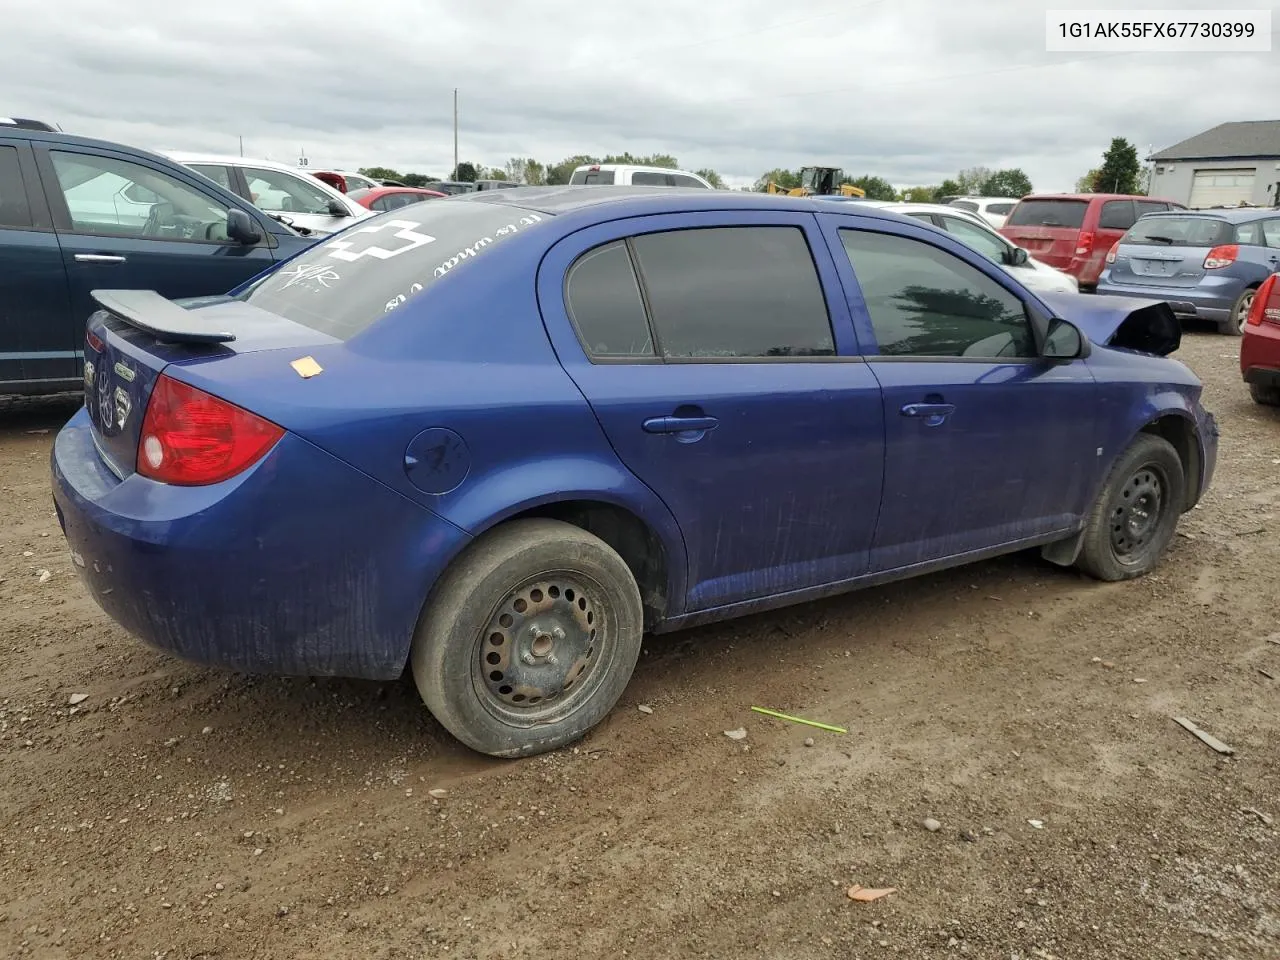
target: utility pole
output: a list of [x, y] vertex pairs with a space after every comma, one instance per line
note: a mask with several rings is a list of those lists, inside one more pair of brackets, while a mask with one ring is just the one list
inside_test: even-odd
[[454, 148], [454, 165], [452, 178], [456, 179], [458, 175], [459, 158], [458, 155], [458, 90], [454, 87], [453, 96], [453, 118]]
[[239, 137], [239, 146], [240, 156], [243, 157], [244, 155], [243, 141], [243, 137], [241, 134]]

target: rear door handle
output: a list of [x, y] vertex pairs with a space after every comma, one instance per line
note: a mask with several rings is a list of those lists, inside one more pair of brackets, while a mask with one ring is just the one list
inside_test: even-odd
[[913, 403], [904, 405], [900, 410], [901, 416], [916, 418], [924, 418], [927, 426], [934, 426], [941, 425], [955, 410], [955, 405], [947, 403]]
[[642, 424], [644, 431], [650, 433], [671, 433], [700, 432], [714, 429], [718, 424], [718, 418], [706, 416], [685, 417], [666, 416], [647, 419]]
[[88, 263], [125, 263], [128, 259], [122, 255], [92, 254], [75, 254], [73, 259], [77, 262]]

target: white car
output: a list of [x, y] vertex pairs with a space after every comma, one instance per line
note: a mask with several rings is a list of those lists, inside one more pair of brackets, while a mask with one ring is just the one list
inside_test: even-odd
[[179, 153], [168, 153], [169, 157], [216, 182], [252, 203], [263, 211], [313, 236], [327, 236], [348, 226], [356, 219], [371, 216], [372, 212], [336, 189], [300, 169], [276, 162], [242, 157]]
[[708, 181], [695, 173], [658, 167], [617, 164], [593, 164], [576, 167], [569, 181], [571, 185], [621, 185], [683, 187], [714, 189]]
[[949, 205], [977, 214], [997, 229], [1004, 226], [1008, 216], [1018, 201], [1014, 199], [997, 197], [962, 197], [951, 200]]
[[994, 261], [1029, 289], [1044, 292], [1079, 292], [1078, 282], [1074, 277], [1035, 259], [997, 232], [977, 214], [949, 205], [903, 202], [869, 201], [859, 200], [856, 205], [868, 205], [921, 220], [954, 235], [957, 239]]

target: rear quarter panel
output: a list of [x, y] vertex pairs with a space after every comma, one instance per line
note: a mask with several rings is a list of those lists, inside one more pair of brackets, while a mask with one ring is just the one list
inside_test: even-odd
[[[676, 522], [660, 499], [619, 462], [590, 408], [553, 353], [539, 314], [535, 286], [536, 268], [546, 248], [560, 235], [554, 222], [510, 239], [481, 258], [460, 264], [434, 284], [397, 307], [349, 342], [313, 350], [271, 351], [244, 355], [231, 364], [186, 364], [182, 378], [264, 415], [475, 536], [520, 512], [553, 503], [589, 499], [625, 507], [645, 522], [664, 544], [668, 562], [669, 615], [677, 615], [683, 607], [686, 553]], [[323, 373], [304, 381], [289, 363], [309, 352], [323, 366]], [[411, 447], [416, 462], [411, 479], [405, 459]]]

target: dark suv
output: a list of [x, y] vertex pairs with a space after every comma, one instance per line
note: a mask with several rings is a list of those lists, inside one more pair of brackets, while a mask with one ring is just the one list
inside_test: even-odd
[[95, 307], [89, 292], [103, 288], [150, 288], [169, 298], [222, 294], [312, 243], [196, 172], [168, 159], [127, 146], [62, 134], [39, 121], [0, 117], [0, 394], [37, 394], [76, 389], [82, 385], [84, 326]]

